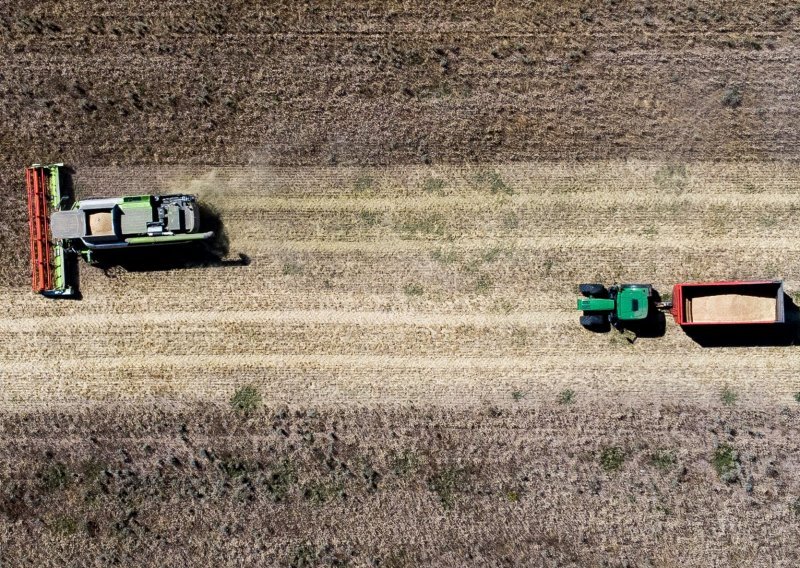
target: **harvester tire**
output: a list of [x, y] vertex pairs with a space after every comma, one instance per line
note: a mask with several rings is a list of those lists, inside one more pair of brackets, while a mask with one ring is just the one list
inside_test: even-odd
[[608, 292], [605, 287], [601, 284], [579, 284], [579, 291], [583, 296], [592, 297], [603, 297], [607, 296]]
[[598, 328], [606, 326], [608, 322], [604, 316], [600, 315], [592, 314], [594, 315], [586, 315], [580, 316], [580, 324], [587, 328]]

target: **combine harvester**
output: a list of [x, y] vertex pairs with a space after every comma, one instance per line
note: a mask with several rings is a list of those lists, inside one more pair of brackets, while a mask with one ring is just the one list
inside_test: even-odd
[[60, 176], [62, 164], [41, 165], [35, 164], [26, 169], [30, 238], [30, 248], [33, 290], [48, 297], [74, 297], [78, 294], [74, 261], [79, 254], [89, 263], [93, 263], [95, 253], [109, 250], [186, 243], [207, 240], [214, 236], [213, 232], [200, 232], [200, 210], [194, 195], [169, 195], [165, 196], [143, 195], [113, 198], [87, 199], [70, 204], [70, 196], [62, 195]]
[[757, 326], [765, 331], [786, 324], [783, 282], [778, 280], [705, 282], [683, 283], [674, 285], [671, 303], [656, 301], [650, 284], [625, 284], [607, 288], [599, 284], [583, 284], [578, 287], [583, 297], [578, 298], [577, 309], [583, 312], [579, 322], [586, 328], [595, 331], [606, 331], [611, 325], [620, 330], [638, 328], [661, 310], [669, 311], [677, 324], [689, 333], [718, 332], [744, 326]]

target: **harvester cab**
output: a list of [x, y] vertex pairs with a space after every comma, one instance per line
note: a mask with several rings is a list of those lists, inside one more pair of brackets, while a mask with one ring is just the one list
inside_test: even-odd
[[36, 164], [26, 169], [26, 177], [29, 211], [30, 245], [33, 290], [49, 297], [73, 297], [77, 295], [77, 255], [81, 256], [89, 263], [95, 262], [97, 254], [114, 250], [196, 242], [211, 239], [214, 235], [213, 231], [200, 232], [201, 212], [195, 196], [181, 194], [160, 196], [148, 195], [87, 199], [70, 203], [70, 196], [62, 194], [60, 179], [62, 164], [41, 165]]
[[594, 330], [602, 330], [612, 326], [620, 330], [632, 324], [645, 321], [658, 306], [654, 305], [652, 285], [646, 284], [626, 284], [611, 286], [607, 288], [601, 284], [581, 284], [578, 289], [582, 296], [577, 301], [577, 309], [584, 312], [579, 321], [584, 327]]

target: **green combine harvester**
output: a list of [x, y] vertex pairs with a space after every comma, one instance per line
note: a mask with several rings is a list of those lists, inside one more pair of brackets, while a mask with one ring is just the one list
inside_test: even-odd
[[49, 297], [71, 297], [77, 295], [77, 282], [71, 281], [76, 271], [70, 268], [70, 259], [79, 255], [92, 264], [98, 252], [201, 241], [213, 238], [214, 232], [200, 232], [200, 210], [195, 196], [182, 194], [161, 196], [147, 195], [107, 198], [93, 198], [69, 203], [69, 196], [62, 195], [60, 180], [62, 164], [39, 165], [35, 164], [26, 169], [26, 182], [28, 196], [32, 285], [34, 291]]
[[580, 324], [593, 331], [601, 331], [606, 330], [611, 326], [621, 331], [626, 328], [632, 328], [645, 322], [658, 310], [670, 308], [671, 304], [666, 302], [655, 302], [652, 285], [648, 284], [626, 284], [611, 286], [607, 288], [601, 284], [580, 284], [579, 288], [580, 296], [577, 301], [577, 309], [584, 312], [580, 317]]

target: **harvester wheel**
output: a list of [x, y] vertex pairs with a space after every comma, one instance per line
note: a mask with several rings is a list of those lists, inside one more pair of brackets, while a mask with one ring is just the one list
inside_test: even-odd
[[592, 314], [594, 315], [584, 315], [580, 316], [580, 324], [587, 328], [598, 328], [603, 327], [607, 325], [607, 321], [604, 316], [600, 315]]
[[605, 287], [601, 284], [579, 284], [579, 291], [583, 296], [594, 297], [603, 297], [607, 296], [608, 292]]

